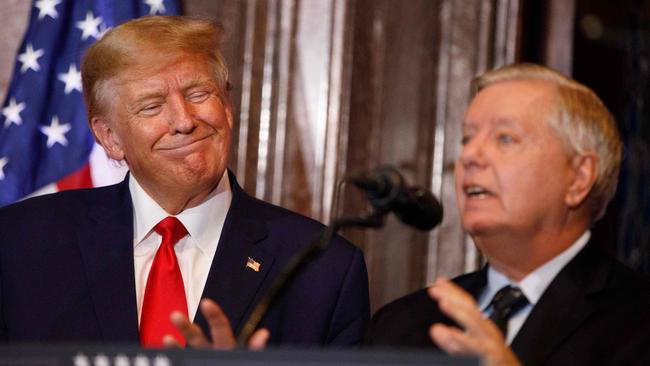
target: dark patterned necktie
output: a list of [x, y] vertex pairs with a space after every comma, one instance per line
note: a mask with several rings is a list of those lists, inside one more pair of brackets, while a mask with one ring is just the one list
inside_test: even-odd
[[501, 331], [506, 338], [507, 336], [508, 324], [509, 318], [529, 303], [523, 292], [519, 288], [510, 286], [505, 286], [496, 293], [491, 302], [491, 304], [493, 310], [489, 318], [489, 319], [493, 321]]

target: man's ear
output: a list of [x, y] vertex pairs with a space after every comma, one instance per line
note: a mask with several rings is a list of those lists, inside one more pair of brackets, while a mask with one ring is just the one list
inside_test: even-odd
[[117, 161], [121, 161], [125, 159], [125, 155], [119, 138], [108, 121], [104, 117], [93, 116], [91, 119], [90, 124], [93, 134], [99, 143], [104, 149], [110, 158]]
[[572, 167], [574, 171], [574, 177], [565, 196], [565, 203], [570, 207], [574, 208], [580, 205], [585, 200], [595, 183], [598, 173], [598, 157], [593, 153], [589, 152], [589, 153], [578, 155], [572, 158]]

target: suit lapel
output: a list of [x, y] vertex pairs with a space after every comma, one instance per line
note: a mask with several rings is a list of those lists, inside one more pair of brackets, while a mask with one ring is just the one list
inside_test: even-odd
[[[263, 282], [272, 267], [274, 260], [273, 254], [265, 251], [261, 243], [268, 235], [268, 230], [264, 221], [255, 217], [256, 206], [253, 199], [247, 196], [231, 175], [231, 185], [233, 193], [233, 199], [226, 218], [215, 256], [213, 260], [203, 293], [201, 298], [209, 298], [216, 301], [230, 320], [232, 327], [237, 334], [245, 320], [244, 315], [250, 311], [258, 298], [262, 295], [259, 291]], [[197, 311], [194, 322], [201, 326], [206, 334], [210, 334], [206, 321], [201, 312]], [[258, 270], [254, 270], [255, 265], [247, 266], [248, 257], [259, 264]]]
[[97, 201], [89, 204], [89, 214], [85, 222], [79, 224], [82, 230], [78, 232], [79, 246], [83, 261], [92, 300], [104, 341], [132, 341], [137, 342], [139, 338], [135, 289], [133, 259], [132, 206], [127, 179], [118, 185], [105, 188], [97, 197]]
[[460, 276], [453, 280], [455, 281], [458, 285], [473, 296], [475, 300], [477, 300], [485, 288], [487, 284], [487, 266], [488, 265], [484, 266], [478, 271]]
[[608, 262], [602, 259], [593, 245], [588, 244], [566, 267], [562, 269], [551, 283], [531, 312], [524, 324], [511, 344], [513, 350], [524, 364], [528, 366], [539, 365], [569, 336], [595, 311], [596, 306], [590, 299], [590, 295], [600, 291], [605, 287], [609, 270]]

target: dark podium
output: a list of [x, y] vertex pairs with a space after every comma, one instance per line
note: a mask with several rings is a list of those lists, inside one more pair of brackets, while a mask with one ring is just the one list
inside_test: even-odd
[[466, 366], [479, 365], [478, 360], [448, 356], [440, 353], [418, 350], [409, 351], [373, 350], [314, 349], [272, 349], [258, 352], [240, 351], [170, 350], [153, 350], [130, 347], [99, 345], [95, 346], [81, 345], [31, 345], [0, 346], [0, 366], [216, 366], [304, 365], [313, 366], [346, 365], [346, 366], [401, 365], [454, 366]]

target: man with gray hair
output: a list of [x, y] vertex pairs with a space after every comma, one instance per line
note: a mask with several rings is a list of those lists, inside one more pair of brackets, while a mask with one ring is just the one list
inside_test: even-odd
[[645, 279], [610, 258], [591, 242], [590, 226], [601, 217], [615, 192], [621, 157], [622, 144], [613, 118], [599, 98], [588, 88], [548, 68], [530, 64], [515, 64], [491, 71], [475, 79], [473, 86], [474, 95], [463, 121], [462, 150], [455, 167], [455, 184], [458, 208], [463, 226], [488, 262], [482, 270], [449, 280], [440, 278], [429, 288], [397, 300], [381, 309], [373, 318], [366, 340], [368, 344], [388, 346], [436, 346], [449, 353], [479, 356], [485, 365], [616, 365], [647, 364], [650, 344], [650, 286]]

